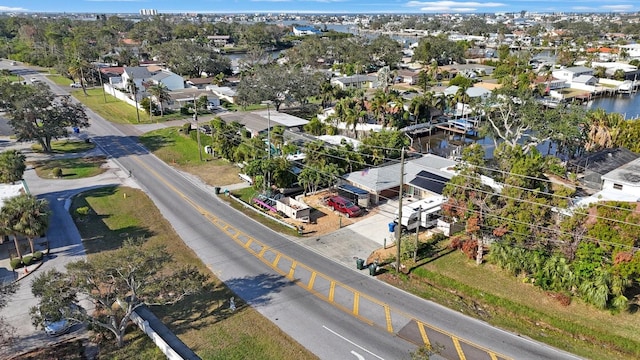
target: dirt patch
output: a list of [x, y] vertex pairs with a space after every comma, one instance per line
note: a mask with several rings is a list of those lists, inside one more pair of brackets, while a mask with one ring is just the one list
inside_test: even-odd
[[205, 183], [211, 186], [223, 186], [241, 182], [238, 176], [239, 172], [238, 167], [232, 164], [220, 164], [221, 161], [214, 161], [204, 164], [188, 165], [190, 164], [169, 164], [180, 170], [189, 173], [198, 177]]
[[343, 214], [334, 211], [325, 205], [325, 199], [338, 193], [330, 191], [323, 191], [321, 192], [303, 197], [302, 201], [312, 208], [310, 219], [310, 223], [301, 223], [288, 219], [287, 222], [296, 225], [303, 225], [303, 236], [319, 236], [327, 234], [349, 225], [353, 224], [374, 214], [379, 210], [366, 211], [363, 216], [356, 218], [348, 218]]

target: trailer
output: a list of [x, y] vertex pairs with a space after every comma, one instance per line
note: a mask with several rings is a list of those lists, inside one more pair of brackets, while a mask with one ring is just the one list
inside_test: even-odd
[[309, 206], [302, 202], [294, 199], [290, 197], [283, 197], [275, 201], [277, 211], [287, 216], [292, 219], [303, 222], [310, 222], [310, 212], [311, 210]]
[[[413, 230], [418, 227], [429, 228], [436, 226], [441, 213], [441, 205], [445, 202], [445, 198], [441, 196], [435, 196], [413, 202], [403, 206], [402, 209], [402, 220], [399, 224], [407, 230]], [[396, 224], [398, 221], [398, 211], [396, 211]]]
[[338, 195], [350, 200], [355, 204], [362, 208], [368, 208], [369, 204], [369, 200], [370, 194], [365, 190], [359, 188], [355, 186], [347, 184], [344, 184], [337, 186]]

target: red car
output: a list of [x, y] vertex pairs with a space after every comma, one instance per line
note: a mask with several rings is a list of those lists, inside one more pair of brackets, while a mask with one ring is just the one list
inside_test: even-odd
[[357, 217], [362, 215], [362, 209], [349, 200], [341, 196], [334, 196], [327, 199], [327, 205], [337, 211], [343, 213], [348, 217]]

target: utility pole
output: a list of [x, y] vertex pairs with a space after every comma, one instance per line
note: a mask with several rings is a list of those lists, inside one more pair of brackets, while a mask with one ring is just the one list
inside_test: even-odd
[[197, 143], [199, 155], [200, 162], [204, 161], [203, 160], [202, 156], [202, 152], [200, 136], [200, 132], [198, 124], [198, 119], [197, 106], [195, 94], [193, 99], [194, 105], [194, 114], [193, 116], [195, 121], [197, 134]]
[[400, 269], [401, 243], [401, 238], [402, 216], [403, 193], [404, 171], [404, 154], [405, 150], [403, 146], [401, 150], [400, 177], [400, 181], [398, 209], [398, 223], [396, 227], [396, 270], [400, 273]]
[[[267, 118], [268, 123], [267, 124], [267, 142], [268, 162], [268, 166], [270, 169], [271, 164], [270, 159], [271, 161], [271, 149], [270, 128], [270, 104], [273, 103], [269, 100], [261, 102], [264, 104], [266, 104], [268, 117]], [[271, 175], [271, 171], [269, 170], [266, 175], [267, 175], [266, 181], [265, 188], [270, 189], [271, 186], [270, 181]]]
[[99, 66], [97, 66], [98, 78], [99, 76], [100, 84], [102, 89], [104, 101], [104, 103], [108, 103], [107, 102], [106, 94], [103, 81], [101, 74], [102, 74], [100, 70]]
[[414, 256], [413, 255], [414, 264], [417, 260], [417, 253], [419, 241], [419, 231], [421, 223], [421, 215], [422, 209], [420, 205], [418, 208], [418, 213], [417, 218], [418, 224], [416, 228], [416, 234], [415, 243]]

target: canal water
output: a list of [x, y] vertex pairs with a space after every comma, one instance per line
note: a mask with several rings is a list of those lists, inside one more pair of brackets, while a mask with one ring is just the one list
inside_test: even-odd
[[594, 99], [592, 103], [589, 105], [589, 109], [603, 108], [607, 113], [621, 113], [625, 119], [635, 119], [640, 117], [640, 94], [638, 93], [628, 95], [619, 95], [608, 97], [602, 97]]
[[[486, 158], [492, 158], [495, 147], [493, 139], [490, 137], [479, 138], [466, 136], [446, 134], [439, 130], [432, 135], [414, 139], [413, 144], [413, 148], [417, 151], [424, 153], [430, 152], [445, 157], [454, 157], [459, 156], [465, 144], [478, 143], [485, 149], [485, 154]], [[608, 113], [621, 113], [625, 119], [633, 119], [640, 118], [640, 93], [628, 95], [620, 95], [609, 97], [602, 97], [594, 99], [588, 108], [593, 111], [598, 108], [602, 108]], [[549, 148], [550, 142], [541, 143], [537, 148], [542, 154], [555, 153], [555, 148]]]

